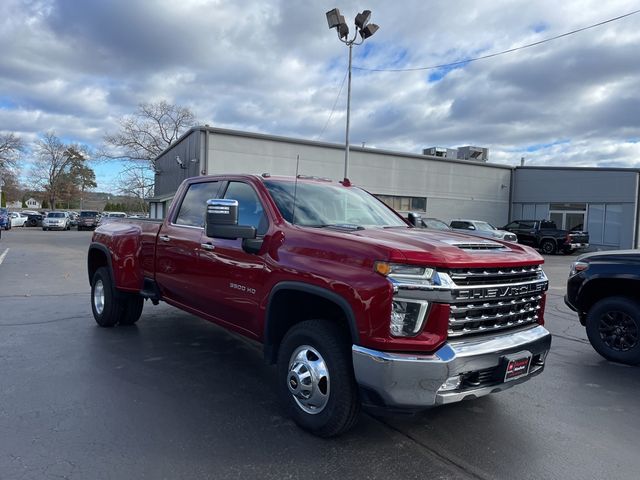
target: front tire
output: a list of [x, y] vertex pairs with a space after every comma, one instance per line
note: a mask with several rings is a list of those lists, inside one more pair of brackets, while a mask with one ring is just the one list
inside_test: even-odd
[[285, 407], [292, 418], [302, 428], [321, 437], [331, 437], [344, 433], [352, 427], [357, 420], [360, 408], [357, 385], [354, 377], [351, 356], [351, 344], [346, 333], [335, 324], [325, 320], [306, 320], [292, 327], [285, 336], [279, 349], [277, 372], [278, 392]]
[[630, 298], [617, 296], [605, 298], [594, 304], [589, 311], [586, 318], [586, 327], [587, 335], [592, 346], [600, 355], [609, 360], [616, 362], [632, 365], [640, 364], [640, 302]]
[[542, 252], [548, 255], [552, 255], [556, 253], [557, 247], [556, 243], [554, 241], [550, 240], [544, 240], [542, 243], [540, 249], [541, 247]]

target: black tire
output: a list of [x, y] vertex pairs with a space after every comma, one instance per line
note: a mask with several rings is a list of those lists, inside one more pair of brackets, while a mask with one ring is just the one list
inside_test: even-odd
[[133, 325], [139, 318], [142, 312], [143, 298], [138, 295], [120, 292], [115, 289], [111, 276], [110, 271], [107, 267], [101, 267], [95, 273], [92, 280], [91, 289], [91, 305], [94, 318], [97, 324], [103, 327], [112, 327], [119, 323], [122, 325]]
[[[326, 438], [342, 434], [351, 428], [357, 421], [360, 409], [357, 384], [354, 377], [351, 356], [351, 345], [348, 335], [335, 324], [325, 320], [307, 320], [293, 326], [286, 334], [279, 349], [277, 371], [278, 393], [288, 413], [300, 427], [318, 436]], [[298, 389], [299, 396], [307, 383], [303, 377], [305, 360], [314, 363], [321, 362], [326, 368], [327, 375], [321, 379], [312, 387], [312, 391], [318, 391], [323, 398], [316, 412], [312, 412], [313, 405], [304, 404], [305, 400], [295, 396], [291, 389]], [[293, 361], [295, 352], [299, 352], [302, 363]]]
[[42, 228], [43, 231], [47, 231], [47, 228], [43, 227]]
[[129, 326], [135, 324], [139, 319], [141, 315], [143, 309], [144, 303], [144, 298], [138, 295], [129, 295], [129, 299], [128, 297], [125, 308], [123, 315], [119, 321], [119, 325], [125, 326]]
[[32, 218], [27, 220], [27, 226], [33, 227], [37, 226], [37, 220]]
[[609, 360], [630, 365], [640, 364], [640, 302], [627, 297], [617, 296], [605, 298], [595, 303], [588, 312], [586, 319], [586, 327], [587, 335], [592, 346], [600, 355]]
[[546, 239], [542, 242], [540, 248], [542, 252], [548, 255], [552, 255], [555, 254], [557, 249], [557, 245], [555, 241]]

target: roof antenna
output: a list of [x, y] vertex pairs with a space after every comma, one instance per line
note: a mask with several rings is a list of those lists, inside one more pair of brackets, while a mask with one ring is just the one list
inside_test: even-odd
[[294, 184], [293, 206], [292, 211], [292, 225], [295, 225], [295, 212], [296, 208], [297, 186], [298, 179], [299, 165], [299, 161], [300, 157], [298, 153], [296, 161], [296, 168]]

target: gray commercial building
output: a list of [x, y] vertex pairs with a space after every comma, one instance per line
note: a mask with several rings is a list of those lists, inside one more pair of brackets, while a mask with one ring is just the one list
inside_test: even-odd
[[[590, 232], [593, 248], [630, 248], [638, 246], [638, 170], [618, 169], [514, 167], [486, 162], [488, 152], [484, 148], [481, 160], [462, 160], [433, 155], [415, 154], [351, 146], [349, 177], [352, 182], [374, 194], [400, 212], [421, 211], [423, 215], [449, 221], [456, 218], [476, 218], [501, 226], [515, 219], [550, 219], [569, 229], [582, 224]], [[192, 176], [223, 173], [269, 173], [273, 175], [306, 175], [342, 179], [344, 166], [344, 145], [252, 133], [202, 126], [192, 128], [156, 159], [155, 197], [150, 203], [152, 217], [162, 218], [178, 186], [184, 179]]]

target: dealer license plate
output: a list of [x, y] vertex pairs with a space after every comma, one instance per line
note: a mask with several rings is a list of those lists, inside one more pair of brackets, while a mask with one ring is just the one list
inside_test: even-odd
[[526, 376], [529, 372], [532, 356], [530, 352], [522, 352], [505, 356], [504, 360], [506, 364], [506, 368], [504, 377], [504, 381], [506, 382]]

